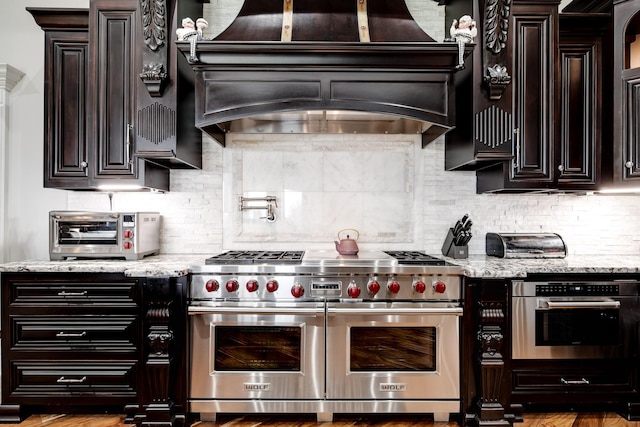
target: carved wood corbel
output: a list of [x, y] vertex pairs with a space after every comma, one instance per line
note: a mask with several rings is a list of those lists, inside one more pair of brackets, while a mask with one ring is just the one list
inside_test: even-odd
[[167, 13], [166, 0], [139, 0], [139, 8], [141, 13], [142, 27], [142, 33], [145, 46], [150, 50], [143, 51], [143, 67], [140, 77], [152, 97], [157, 97], [162, 96], [162, 91], [168, 76], [166, 72], [167, 52], [166, 44], [167, 30]]
[[486, 0], [485, 10], [484, 31], [484, 45], [487, 52], [483, 55], [484, 59], [483, 63], [485, 72], [483, 79], [491, 100], [499, 100], [502, 96], [507, 86], [511, 81], [506, 65], [500, 63], [505, 55], [503, 53], [507, 46], [508, 42], [508, 38], [509, 22], [511, 10], [511, 0]]

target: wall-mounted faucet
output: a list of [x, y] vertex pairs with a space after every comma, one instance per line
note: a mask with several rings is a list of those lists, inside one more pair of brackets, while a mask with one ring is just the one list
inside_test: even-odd
[[[239, 207], [240, 211], [247, 210], [266, 210], [268, 214], [264, 217], [260, 217], [260, 219], [265, 219], [269, 222], [275, 222], [276, 216], [274, 211], [277, 206], [277, 201], [275, 196], [255, 197], [247, 197], [239, 196]], [[259, 205], [257, 206], [244, 204], [251, 202], [260, 202], [258, 201], [266, 202], [266, 205]]]

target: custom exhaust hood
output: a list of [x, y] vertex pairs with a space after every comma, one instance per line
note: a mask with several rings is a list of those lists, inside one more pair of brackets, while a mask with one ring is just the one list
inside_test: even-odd
[[[177, 41], [177, 46], [195, 73], [196, 126], [224, 146], [226, 132], [267, 133], [332, 133], [421, 134], [423, 147], [455, 126], [453, 78], [458, 64], [458, 45], [454, 42], [437, 42], [422, 30], [412, 17], [403, 0], [246, 0], [236, 18], [229, 27], [213, 40], [193, 36], [191, 41]], [[468, 56], [474, 48], [474, 44], [464, 46], [464, 56]]]

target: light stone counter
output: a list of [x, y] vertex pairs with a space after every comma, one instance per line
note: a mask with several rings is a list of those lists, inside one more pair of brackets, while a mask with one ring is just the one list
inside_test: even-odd
[[529, 274], [554, 273], [603, 273], [607, 274], [640, 273], [640, 256], [614, 255], [609, 256], [591, 255], [568, 256], [562, 259], [505, 259], [480, 255], [472, 255], [467, 259], [460, 259], [444, 258], [451, 263], [461, 266], [465, 276], [475, 278], [512, 278], [525, 277]]
[[177, 277], [184, 276], [190, 273], [192, 265], [204, 264], [205, 255], [166, 255], [150, 256], [138, 261], [112, 260], [68, 260], [60, 261], [38, 260], [29, 260], [0, 264], [0, 272], [28, 272], [61, 273], [122, 273], [130, 277]]
[[[467, 259], [455, 259], [443, 257], [450, 263], [461, 266], [465, 276], [475, 278], [514, 278], [525, 277], [529, 274], [544, 273], [640, 273], [640, 256], [569, 256], [563, 259], [504, 259], [479, 255], [472, 255]], [[181, 254], [177, 255], [165, 254], [156, 256], [151, 256], [139, 261], [109, 260], [67, 260], [63, 261], [31, 260], [0, 264], [0, 272], [91, 273], [122, 273], [131, 277], [179, 277], [191, 273], [191, 266], [204, 264], [205, 259], [210, 255], [199, 254], [187, 255]]]

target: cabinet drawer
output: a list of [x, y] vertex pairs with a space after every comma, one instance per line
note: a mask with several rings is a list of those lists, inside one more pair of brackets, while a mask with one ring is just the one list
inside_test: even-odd
[[35, 351], [47, 350], [52, 351], [80, 351], [135, 352], [137, 348], [139, 325], [136, 316], [10, 316], [11, 334], [11, 345], [10, 350]]
[[17, 360], [10, 363], [10, 391], [6, 403], [18, 402], [25, 403], [23, 398], [34, 397], [48, 397], [55, 398], [57, 403], [61, 403], [63, 399], [73, 400], [78, 397], [100, 397], [100, 403], [105, 404], [104, 400], [110, 398], [132, 398], [136, 396], [136, 366], [135, 361], [127, 362], [108, 362], [84, 361], [80, 360], [63, 362], [57, 361], [41, 361]]
[[60, 307], [85, 306], [89, 305], [93, 307], [136, 307], [136, 281], [120, 282], [58, 282], [43, 280], [38, 281], [14, 281], [10, 282], [11, 289], [9, 301], [9, 307], [28, 306], [33, 307]]
[[583, 392], [593, 392], [633, 390], [633, 374], [632, 370], [585, 371], [581, 372], [577, 371], [517, 371], [513, 370], [513, 389], [515, 392], [522, 391], [531, 391], [568, 392], [576, 393]]

